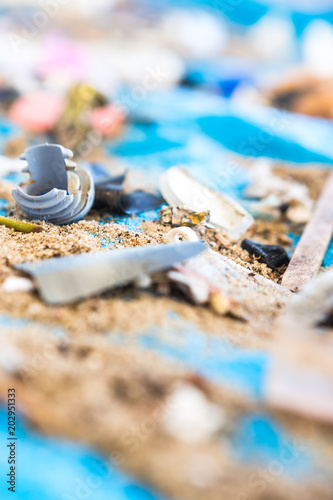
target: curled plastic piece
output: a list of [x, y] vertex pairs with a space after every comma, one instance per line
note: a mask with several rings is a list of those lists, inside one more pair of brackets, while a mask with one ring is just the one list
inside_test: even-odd
[[17, 204], [27, 217], [36, 220], [42, 220], [60, 225], [74, 222], [85, 216], [91, 208], [94, 200], [95, 191], [93, 180], [89, 171], [76, 165], [77, 164], [69, 159], [73, 157], [72, 151], [56, 144], [43, 144], [27, 148], [21, 159], [27, 161], [27, 165], [22, 171], [29, 174], [30, 178], [27, 182], [20, 184], [12, 193]]
[[137, 190], [127, 193], [123, 191], [123, 185], [127, 175], [127, 171], [120, 175], [112, 177], [106, 177], [106, 179], [101, 180], [99, 179], [100, 175], [104, 170], [100, 167], [96, 168], [96, 166], [92, 165], [92, 172], [95, 182], [95, 208], [107, 208], [112, 212], [130, 215], [145, 212], [143, 211], [154, 210], [160, 207], [164, 200], [160, 195], [156, 195], [142, 190]]

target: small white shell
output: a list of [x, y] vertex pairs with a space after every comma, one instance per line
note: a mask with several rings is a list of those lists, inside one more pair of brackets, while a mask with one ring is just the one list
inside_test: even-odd
[[28, 292], [32, 291], [36, 288], [35, 287], [33, 283], [30, 279], [22, 277], [10, 276], [4, 282], [1, 287], [2, 291], [7, 292]]
[[240, 239], [244, 233], [254, 222], [253, 218], [239, 203], [228, 196], [217, 192], [202, 183], [190, 175], [184, 168], [178, 167], [172, 167], [160, 176], [160, 190], [165, 200], [172, 206], [183, 206], [198, 212], [210, 210], [210, 223], [227, 234], [234, 241]]
[[179, 237], [183, 237], [183, 240], [195, 242], [199, 240], [196, 234], [191, 228], [187, 227], [183, 226], [185, 227], [180, 227], [172, 229], [167, 233], [166, 238], [166, 242], [169, 243], [179, 243], [182, 241]]

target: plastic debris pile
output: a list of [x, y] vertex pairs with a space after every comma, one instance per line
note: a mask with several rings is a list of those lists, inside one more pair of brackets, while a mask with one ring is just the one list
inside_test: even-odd
[[[333, 75], [333, 13], [329, 2], [281, 2], [245, 0], [238, 2], [128, 0], [53, 2], [21, 0], [14, 5], [6, 0], [1, 10], [0, 119], [0, 400], [7, 408], [9, 388], [16, 390], [15, 416], [19, 464], [10, 469], [10, 487], [24, 500], [31, 497], [64, 498], [174, 499], [331, 500], [333, 496], [333, 462], [332, 457], [333, 407], [332, 335], [333, 327], [332, 275], [333, 191], [332, 159]], [[7, 442], [7, 414], [0, 412], [0, 442]], [[8, 473], [7, 459], [0, 448], [0, 477]], [[41, 474], [35, 477], [29, 466], [37, 460]], [[7, 497], [7, 485], [0, 479], [0, 497]], [[61, 436], [61, 445], [42, 435]]]

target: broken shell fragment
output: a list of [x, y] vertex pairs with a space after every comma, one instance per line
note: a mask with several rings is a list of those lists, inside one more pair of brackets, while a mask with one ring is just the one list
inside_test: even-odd
[[202, 183], [190, 175], [184, 168], [178, 167], [172, 167], [165, 172], [160, 178], [160, 190], [163, 196], [171, 206], [176, 206], [183, 205], [192, 210], [199, 212], [210, 210], [210, 220], [211, 224], [228, 234], [234, 241], [238, 240], [253, 223], [254, 219], [240, 204], [226, 195], [217, 192]]
[[210, 216], [210, 211], [197, 212], [187, 209], [184, 207], [162, 207], [159, 213], [160, 217], [161, 224], [166, 225], [170, 225], [174, 227], [181, 226], [187, 226], [192, 227], [200, 225], [205, 225], [209, 222]]
[[91, 208], [94, 200], [94, 185], [93, 180], [88, 170], [78, 166], [70, 160], [74, 153], [58, 144], [46, 144], [34, 146], [27, 149], [21, 159], [27, 161], [27, 166], [22, 171], [30, 174], [30, 180], [17, 187], [12, 193], [17, 204], [20, 208], [30, 219], [41, 220], [61, 225], [74, 222], [85, 216]]
[[299, 204], [294, 206], [293, 205], [289, 207], [286, 213], [286, 218], [291, 222], [294, 224], [306, 224], [309, 220], [311, 215], [312, 209], [311, 211], [311, 206]]
[[176, 268], [168, 272], [167, 276], [177, 287], [193, 304], [200, 305], [206, 304], [209, 300], [210, 293], [211, 289], [211, 285], [205, 277], [186, 269], [184, 266], [177, 266]]
[[169, 243], [177, 243], [183, 241], [183, 240], [188, 241], [198, 241], [198, 238], [196, 234], [191, 228], [187, 227], [180, 227], [178, 228], [174, 228], [169, 231], [166, 236], [166, 242]]
[[242, 318], [242, 316], [237, 309], [237, 302], [233, 300], [221, 290], [214, 285], [212, 283], [206, 276], [187, 268], [186, 266], [176, 265], [172, 270], [168, 271], [167, 276], [170, 281], [195, 305], [202, 305], [209, 304], [210, 308], [217, 314], [223, 316], [228, 314], [232, 314], [238, 318]]
[[269, 159], [263, 158], [255, 161], [250, 170], [249, 169], [250, 182], [245, 191], [245, 196], [250, 200], [245, 202], [245, 205], [256, 218], [278, 220], [283, 213], [287, 220], [295, 224], [304, 224], [309, 220], [311, 213], [313, 202], [309, 195], [309, 190], [306, 185], [291, 179], [284, 179], [274, 174], [273, 169], [273, 164]]

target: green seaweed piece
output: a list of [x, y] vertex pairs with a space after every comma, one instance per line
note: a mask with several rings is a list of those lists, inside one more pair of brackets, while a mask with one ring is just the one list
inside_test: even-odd
[[25, 222], [10, 218], [2, 216], [0, 216], [0, 225], [5, 225], [6, 227], [14, 229], [14, 230], [27, 233], [32, 232], [39, 232], [43, 231], [43, 227], [35, 224]]

